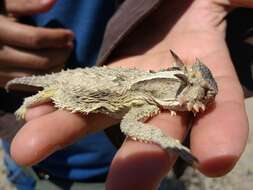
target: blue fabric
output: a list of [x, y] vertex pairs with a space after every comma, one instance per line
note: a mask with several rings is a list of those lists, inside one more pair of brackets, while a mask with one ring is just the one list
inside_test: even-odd
[[75, 49], [72, 58], [68, 67], [75, 67], [94, 66], [96, 59], [102, 40], [106, 24], [114, 12], [115, 3], [114, 0], [77, 0], [73, 1], [67, 0], [58, 0], [55, 6], [47, 13], [38, 15], [33, 17], [33, 21], [35, 21], [35, 25], [39, 26], [55, 28], [69, 28], [74, 32], [75, 36]]
[[108, 140], [104, 133], [100, 132], [102, 133], [92, 134], [87, 136], [76, 143], [62, 150], [55, 153], [45, 160], [34, 167], [45, 170], [52, 175], [56, 177], [67, 179], [76, 180], [93, 181], [100, 182], [105, 181], [106, 176], [108, 172], [109, 166], [114, 155], [116, 150], [115, 149]]
[[[105, 27], [107, 22], [113, 14], [115, 5], [114, 0], [77, 0], [73, 1], [69, 0], [58, 0], [57, 2], [49, 12], [37, 15], [29, 18], [29, 23], [32, 23], [37, 26], [56, 28], [69, 28], [75, 33], [75, 47], [67, 67], [75, 67], [94, 66], [102, 40]], [[113, 145], [109, 141], [103, 132], [90, 135], [80, 140], [76, 143], [62, 150], [55, 153], [51, 156], [37, 165], [36, 168], [46, 170], [53, 176], [65, 179], [89, 181], [104, 181], [106, 177], [111, 161], [116, 151]]]

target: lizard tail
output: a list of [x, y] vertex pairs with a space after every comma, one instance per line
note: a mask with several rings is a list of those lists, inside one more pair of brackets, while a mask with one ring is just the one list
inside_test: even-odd
[[180, 157], [184, 160], [191, 166], [194, 168], [198, 168], [199, 162], [199, 160], [191, 153], [189, 149], [181, 145], [181, 148], [180, 146], [172, 148], [171, 150], [175, 152], [180, 155]]
[[11, 86], [16, 85], [22, 85], [36, 87], [46, 87], [50, 85], [50, 84], [54, 82], [47, 77], [50, 75], [41, 76], [37, 76], [33, 75], [35, 76], [31, 76], [16, 78], [11, 80], [6, 83], [5, 88], [7, 92], [9, 91]]

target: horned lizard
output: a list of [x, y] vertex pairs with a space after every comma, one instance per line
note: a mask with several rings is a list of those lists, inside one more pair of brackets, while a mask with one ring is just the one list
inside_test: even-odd
[[200, 111], [204, 111], [207, 105], [213, 101], [218, 91], [217, 85], [209, 69], [197, 59], [193, 65], [189, 66], [184, 65], [181, 59], [175, 53], [171, 51], [174, 61], [173, 67], [156, 72], [152, 71], [142, 71], [137, 69], [123, 68], [113, 68], [108, 66], [87, 68], [80, 68], [71, 70], [67, 70], [56, 73], [39, 76], [33, 76], [17, 78], [12, 80], [7, 83], [6, 88], [8, 90], [10, 86], [18, 84], [40, 87], [44, 89], [33, 96], [24, 99], [23, 105], [15, 112], [17, 117], [23, 119], [28, 108], [51, 100], [56, 108], [68, 110], [72, 112], [77, 112], [85, 114], [94, 113], [100, 113], [107, 114], [112, 117], [122, 119], [120, 126], [122, 132], [133, 139], [138, 141], [154, 143], [160, 145], [164, 150], [177, 152], [185, 161], [193, 165], [197, 164], [198, 160], [190, 151], [187, 147], [183, 146], [178, 140], [166, 135], [159, 129], [144, 123], [147, 119], [156, 115], [163, 110], [169, 110], [173, 116], [178, 111], [189, 111], [195, 114]]

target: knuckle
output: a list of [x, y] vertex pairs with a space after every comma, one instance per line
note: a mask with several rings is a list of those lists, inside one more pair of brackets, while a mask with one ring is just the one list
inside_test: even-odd
[[43, 38], [41, 34], [38, 32], [33, 32], [29, 37], [29, 41], [31, 45], [31, 46], [36, 47], [41, 47], [43, 42]]
[[43, 58], [39, 60], [36, 65], [37, 67], [37, 69], [43, 70], [47, 70], [51, 68], [52, 66], [51, 62], [49, 58]]

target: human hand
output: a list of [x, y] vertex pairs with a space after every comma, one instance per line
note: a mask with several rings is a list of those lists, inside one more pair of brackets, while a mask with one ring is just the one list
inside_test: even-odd
[[[212, 71], [218, 83], [219, 91], [214, 106], [194, 119], [194, 125], [190, 134], [191, 138], [190, 147], [193, 153], [200, 160], [198, 170], [208, 176], [222, 176], [231, 170], [238, 160], [246, 144], [248, 132], [248, 124], [244, 106], [243, 94], [232, 64], [225, 41], [225, 33], [226, 23], [224, 19], [227, 13], [228, 7], [243, 5], [253, 7], [252, 1], [242, 0], [202, 0], [188, 1], [165, 1], [162, 5], [142, 27], [124, 46], [129, 52], [120, 52], [126, 57], [113, 62], [112, 66], [136, 67], [155, 70], [168, 67], [171, 58], [167, 50], [172, 49], [187, 63], [192, 63], [196, 57], [203, 61]], [[12, 144], [11, 153], [14, 159], [21, 164], [28, 165], [36, 163], [58, 149], [72, 143], [77, 139], [92, 131], [96, 127], [101, 126], [101, 129], [109, 126], [115, 122], [108, 118], [101, 115], [90, 115], [85, 117], [62, 110], [57, 110], [50, 105], [46, 104], [30, 109], [26, 116], [27, 124], [19, 131]], [[114, 158], [107, 181], [107, 189], [155, 189], [162, 178], [172, 166], [176, 159], [173, 155], [169, 155], [155, 145], [140, 143], [127, 139]], [[170, 117], [169, 113], [162, 113], [149, 121], [150, 124], [160, 128], [169, 135], [182, 140], [185, 134], [189, 115]], [[137, 52], [143, 52], [136, 56], [130, 55]], [[131, 53], [131, 47], [135, 43]], [[136, 44], [137, 38], [140, 43]], [[66, 118], [62, 123], [63, 118]]]
[[67, 29], [51, 29], [31, 26], [16, 22], [18, 21], [18, 17], [44, 12], [50, 9], [55, 2], [55, 0], [41, 1], [32, 1], [28, 3], [27, 0], [5, 0], [5, 13], [0, 14], [0, 66], [0, 87], [4, 87], [5, 83], [12, 78], [34, 74], [45, 73], [57, 70], [63, 67], [69, 56], [72, 50], [73, 42], [73, 33]]

